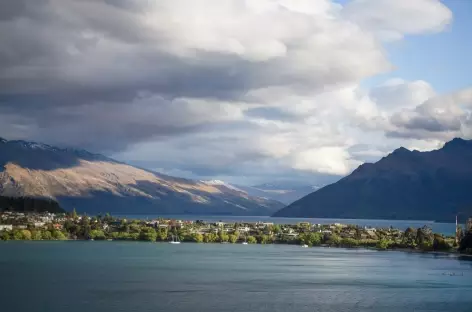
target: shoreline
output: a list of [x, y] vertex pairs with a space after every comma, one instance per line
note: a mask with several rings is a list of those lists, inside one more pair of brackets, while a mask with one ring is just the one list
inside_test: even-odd
[[[383, 249], [379, 248], [358, 246], [354, 247], [321, 245], [316, 246], [310, 246], [307, 248], [312, 248], [319, 249], [323, 248], [332, 249], [363, 250], [383, 252], [397, 252], [417, 254], [423, 254], [443, 256], [448, 256], [463, 257], [472, 260], [472, 254], [464, 254], [457, 251], [431, 251], [415, 249], [401, 248], [391, 248]], [[0, 240], [0, 247], [2, 243], [23, 242], [39, 242], [37, 243], [46, 242], [88, 242], [93, 243], [97, 242], [102, 243], [106, 242], [109, 243], [115, 242], [134, 243], [159, 244], [169, 244], [171, 241], [155, 241], [155, 242], [139, 240], [130, 240], [108, 239], [93, 240], [87, 239], [82, 239], [46, 240], [40, 239], [42, 240], [12, 240], [4, 241]], [[224, 242], [226, 243], [216, 242], [192, 242], [186, 241], [181, 244], [204, 245], [244, 245], [240, 242], [234, 243]], [[252, 245], [277, 246], [277, 245], [298, 247], [302, 248], [302, 245], [296, 244], [272, 243], [266, 244], [255, 243], [247, 245]]]
[[[376, 227], [364, 224], [338, 223], [336, 219], [314, 220], [293, 220], [298, 223], [278, 223], [261, 220], [246, 220], [216, 221], [224, 216], [214, 216], [212, 220], [203, 220], [167, 219], [160, 217], [156, 219], [135, 219], [109, 215], [92, 217], [85, 215], [79, 215], [74, 211], [68, 214], [4, 212], [1, 216], [0, 240], [29, 241], [122, 241], [172, 242], [240, 244], [260, 244], [289, 245], [305, 247], [319, 247], [398, 251], [407, 252], [455, 255], [464, 255], [457, 250], [470, 254], [471, 250], [458, 246], [455, 236], [433, 231], [429, 224], [421, 226], [421, 222], [402, 230], [398, 228], [406, 225], [387, 226], [393, 220], [384, 220]], [[361, 220], [365, 223], [376, 222], [373, 220]], [[346, 219], [345, 222], [356, 221]], [[287, 222], [286, 218], [280, 220]]]

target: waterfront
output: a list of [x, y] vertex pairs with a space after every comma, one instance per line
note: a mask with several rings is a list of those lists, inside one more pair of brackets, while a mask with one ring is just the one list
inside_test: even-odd
[[5, 311], [71, 311], [109, 312], [140, 311], [224, 311], [334, 311], [338, 312], [351, 311], [469, 311], [472, 304], [472, 262], [458, 260], [457, 256], [394, 252], [382, 252], [371, 250], [316, 247], [305, 249], [298, 246], [280, 245], [171, 244], [136, 242], [91, 242], [81, 241], [31, 242], [12, 241], [0, 243], [0, 275], [6, 283], [0, 285], [0, 300]]
[[410, 227], [415, 228], [419, 228], [425, 225], [429, 226], [435, 233], [440, 233], [444, 235], [454, 235], [455, 231], [455, 224], [429, 221], [415, 220], [393, 220], [371, 219], [345, 219], [323, 218], [285, 218], [265, 216], [238, 216], [198, 215], [166, 215], [144, 214], [119, 214], [114, 217], [145, 220], [149, 220], [161, 217], [172, 219], [189, 220], [187, 221], [202, 220], [208, 222], [215, 222], [219, 221], [226, 222], [271, 222], [275, 224], [296, 224], [302, 222], [308, 222], [314, 224], [321, 224], [325, 225], [337, 223], [357, 225], [362, 227], [366, 226], [380, 228], [387, 228], [391, 226], [394, 228], [404, 230]]

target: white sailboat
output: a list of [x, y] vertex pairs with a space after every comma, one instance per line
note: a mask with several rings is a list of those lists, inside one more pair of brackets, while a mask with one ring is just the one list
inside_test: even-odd
[[172, 241], [169, 241], [170, 244], [180, 244], [180, 241], [178, 239], [178, 235], [176, 240], [176, 236], [172, 235]]
[[245, 245], [248, 245], [247, 239], [245, 235], [245, 237], [244, 242], [241, 244]]

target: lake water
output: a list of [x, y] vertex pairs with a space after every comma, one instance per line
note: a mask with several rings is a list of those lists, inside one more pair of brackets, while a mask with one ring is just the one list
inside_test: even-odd
[[210, 222], [222, 221], [223, 222], [256, 222], [260, 221], [265, 222], [272, 222], [275, 224], [295, 224], [299, 222], [309, 222], [315, 224], [331, 224], [335, 223], [348, 224], [352, 224], [362, 226], [367, 226], [379, 228], [386, 228], [392, 226], [399, 229], [404, 230], [409, 227], [418, 228], [427, 225], [431, 227], [434, 232], [449, 235], [454, 235], [455, 231], [455, 223], [439, 223], [431, 221], [403, 220], [390, 220], [368, 219], [340, 219], [318, 218], [276, 218], [268, 216], [232, 216], [192, 215], [135, 215], [129, 214], [127, 215], [115, 215], [116, 217], [120, 217], [132, 219], [155, 219], [159, 217], [184, 220], [202, 220]]
[[388, 251], [356, 250], [329, 248], [302, 248], [298, 246], [276, 245], [183, 244], [173, 245], [162, 243], [76, 241], [72, 242], [0, 242], [0, 302], [2, 311], [88, 312], [161, 311], [222, 312], [273, 311], [330, 311], [334, 312], [357, 311], [456, 311], [472, 312], [472, 262], [449, 256]]

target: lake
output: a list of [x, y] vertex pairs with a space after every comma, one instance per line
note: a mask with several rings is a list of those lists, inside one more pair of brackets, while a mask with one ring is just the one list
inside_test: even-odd
[[45, 242], [10, 241], [0, 243], [0, 303], [3, 311], [87, 312], [162, 311], [223, 312], [272, 311], [330, 311], [334, 312], [355, 311], [472, 311], [472, 261], [459, 260], [456, 256], [384, 251], [339, 249], [335, 248], [302, 248], [298, 246], [268, 245], [190, 244], [171, 245], [166, 243], [76, 241], [64, 242]]
[[332, 224], [336, 223], [347, 224], [352, 224], [362, 226], [367, 226], [379, 228], [386, 228], [392, 226], [403, 231], [409, 227], [418, 228], [427, 225], [432, 228], [433, 232], [440, 233], [447, 235], [455, 235], [455, 223], [440, 223], [431, 221], [411, 220], [392, 220], [370, 219], [340, 219], [318, 218], [288, 218], [264, 216], [225, 216], [203, 215], [164, 215], [144, 214], [140, 215], [128, 214], [126, 215], [113, 215], [117, 217], [132, 219], [155, 219], [159, 217], [184, 220], [202, 220], [210, 222], [222, 221], [223, 222], [272, 222], [275, 224], [295, 224], [299, 222], [309, 222], [313, 224]]

